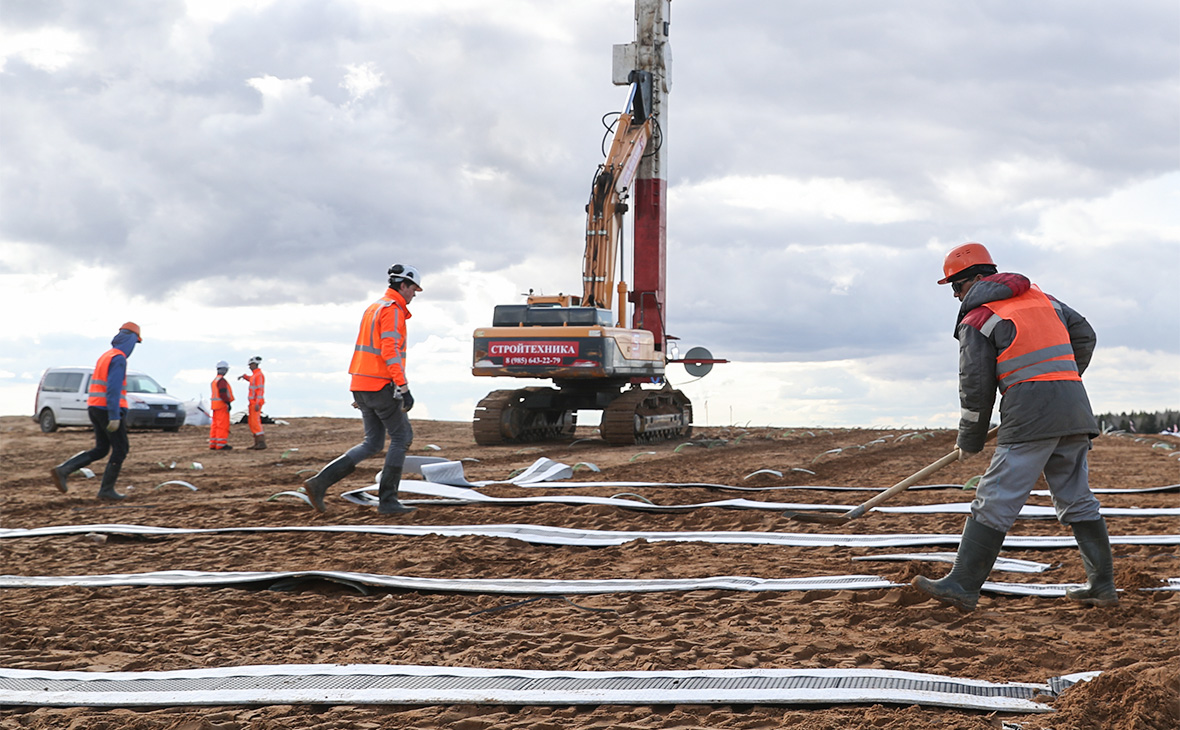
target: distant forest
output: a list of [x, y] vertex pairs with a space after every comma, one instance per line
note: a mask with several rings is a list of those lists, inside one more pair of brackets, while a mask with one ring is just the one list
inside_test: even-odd
[[1153, 412], [1144, 412], [1095, 414], [1100, 426], [1103, 431], [1123, 431], [1136, 433], [1155, 434], [1163, 432], [1180, 433], [1180, 411], [1172, 410]]

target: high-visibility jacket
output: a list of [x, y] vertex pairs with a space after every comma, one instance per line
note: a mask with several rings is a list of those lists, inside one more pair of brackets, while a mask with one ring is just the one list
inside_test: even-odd
[[[112, 359], [116, 357], [125, 357], [125, 353], [117, 348], [112, 348], [99, 357], [89, 384], [87, 406], [107, 408], [108, 375]], [[119, 408], [128, 409], [128, 403], [126, 399], [125, 380], [124, 376], [124, 382], [119, 384], [120, 393]]]
[[1036, 285], [1032, 285], [1027, 291], [1014, 297], [981, 305], [999, 317], [1012, 322], [1016, 330], [1016, 336], [1012, 343], [997, 356], [996, 375], [1001, 393], [1017, 384], [1030, 381], [1081, 380], [1069, 334], [1052, 303]]
[[249, 377], [248, 380], [249, 387], [248, 392], [248, 402], [252, 405], [262, 406], [264, 402], [265, 377], [261, 369], [255, 369]]
[[351, 391], [379, 391], [391, 382], [399, 387], [408, 385], [405, 371], [406, 349], [406, 322], [411, 315], [402, 296], [392, 288], [388, 288], [383, 297], [367, 307], [363, 316], [349, 369], [351, 376]]
[[235, 399], [229, 382], [223, 376], [219, 375], [211, 382], [211, 389], [212, 393], [211, 400], [213, 410], [229, 410], [230, 404]]

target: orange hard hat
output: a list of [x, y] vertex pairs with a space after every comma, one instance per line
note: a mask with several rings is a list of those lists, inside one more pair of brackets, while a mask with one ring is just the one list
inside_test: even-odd
[[987, 249], [981, 243], [969, 242], [952, 249], [947, 255], [943, 263], [944, 278], [938, 281], [939, 286], [947, 283], [956, 275], [976, 265], [995, 265]]
[[120, 330], [126, 330], [136, 334], [138, 342], [143, 342], [139, 325], [133, 322], [129, 321], [120, 326]]

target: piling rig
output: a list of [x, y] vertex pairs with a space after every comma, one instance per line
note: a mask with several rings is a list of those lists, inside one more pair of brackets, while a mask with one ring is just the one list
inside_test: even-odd
[[[549, 379], [554, 387], [528, 387], [492, 391], [475, 408], [473, 427], [475, 440], [482, 445], [558, 440], [574, 436], [578, 410], [601, 410], [600, 434], [607, 443], [623, 445], [689, 437], [692, 430], [692, 404], [686, 395], [668, 384], [664, 367], [671, 362], [684, 363], [692, 375], [704, 375], [717, 361], [704, 348], [693, 348], [684, 359], [669, 358], [665, 314], [667, 177], [665, 172], [667, 97], [670, 90], [669, 0], [636, 0], [636, 40], [613, 48], [613, 83], [630, 87], [626, 107], [615, 122], [610, 150], [595, 174], [587, 207], [582, 295], [528, 296], [525, 304], [496, 305], [491, 326], [475, 329], [472, 372], [475, 376]], [[631, 212], [633, 223], [632, 288], [616, 276], [625, 214]]]

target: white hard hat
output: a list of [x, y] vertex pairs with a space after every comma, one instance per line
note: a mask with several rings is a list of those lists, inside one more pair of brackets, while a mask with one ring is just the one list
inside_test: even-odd
[[249, 359], [248, 365], [255, 365], [261, 363], [263, 357], [259, 356], [254, 356]]
[[220, 370], [221, 369], [229, 369], [229, 364], [223, 360], [218, 362], [216, 368]]
[[388, 270], [390, 286], [396, 286], [404, 281], [408, 281], [415, 285], [420, 291], [422, 282], [420, 273], [415, 267], [402, 264], [394, 264]]

